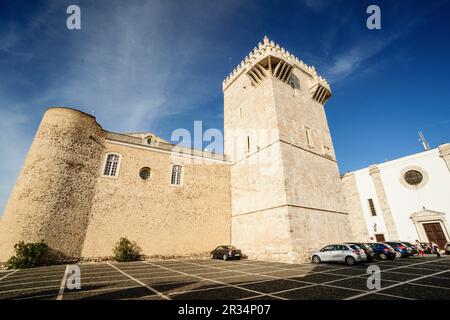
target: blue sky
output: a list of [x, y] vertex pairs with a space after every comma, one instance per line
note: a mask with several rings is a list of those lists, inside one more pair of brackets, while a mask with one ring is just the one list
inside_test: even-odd
[[[450, 19], [450, 0], [412, 1], [408, 0], [388, 1], [341, 0], [261, 1], [225, 0], [217, 1], [149, 1], [139, 0], [117, 1], [67, 1], [63, 0], [39, 1], [1, 0], [0, 5], [0, 146], [2, 157], [0, 164], [0, 214], [3, 210], [44, 111], [51, 106], [70, 106], [94, 114], [105, 129], [118, 132], [151, 131], [167, 139], [175, 128], [193, 129], [193, 120], [202, 120], [204, 129], [223, 128], [223, 113], [222, 80], [262, 38], [265, 34], [307, 63], [316, 67], [319, 73], [329, 80], [334, 94], [326, 109], [341, 172], [349, 171], [421, 151], [417, 131], [422, 129], [433, 148], [450, 140]], [[71, 4], [80, 5], [82, 15], [82, 31], [69, 31], [66, 27], [66, 8]], [[382, 30], [366, 29], [366, 7], [371, 4], [380, 5], [382, 15]]]

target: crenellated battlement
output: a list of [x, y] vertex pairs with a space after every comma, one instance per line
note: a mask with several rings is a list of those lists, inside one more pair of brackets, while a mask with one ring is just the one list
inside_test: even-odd
[[305, 63], [287, 50], [265, 36], [262, 43], [260, 42], [241, 62], [229, 75], [223, 82], [223, 91], [240, 75], [245, 71], [252, 69], [255, 65], [267, 56], [273, 56], [277, 58], [282, 59], [288, 63], [300, 69], [310, 76], [312, 82], [319, 83], [331, 92], [328, 82], [322, 77], [318, 75], [314, 66], [310, 66]]

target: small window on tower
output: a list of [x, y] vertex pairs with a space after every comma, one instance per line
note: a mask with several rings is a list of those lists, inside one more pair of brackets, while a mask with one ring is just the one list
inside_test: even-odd
[[311, 131], [309, 127], [305, 127], [306, 141], [308, 147], [312, 148], [312, 146]]
[[247, 136], [247, 152], [250, 152], [250, 138], [251, 137]]
[[371, 213], [372, 216], [376, 216], [377, 214], [374, 204], [373, 199], [368, 199], [369, 206]]
[[323, 145], [323, 155], [327, 157], [332, 157], [331, 151], [330, 147]]

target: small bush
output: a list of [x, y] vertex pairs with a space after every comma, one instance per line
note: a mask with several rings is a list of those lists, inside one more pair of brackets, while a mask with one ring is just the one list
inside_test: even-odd
[[34, 243], [26, 243], [22, 241], [14, 245], [15, 255], [10, 258], [6, 264], [7, 269], [20, 269], [37, 267], [41, 265], [43, 258], [49, 250], [47, 244], [42, 241]]
[[116, 244], [115, 248], [113, 250], [113, 259], [119, 262], [123, 262], [136, 261], [140, 260], [142, 256], [141, 253], [141, 249], [136, 243], [136, 242], [128, 240], [126, 237], [122, 237]]

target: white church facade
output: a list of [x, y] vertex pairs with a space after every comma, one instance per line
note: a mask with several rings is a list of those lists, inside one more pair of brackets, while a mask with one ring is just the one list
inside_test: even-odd
[[353, 206], [360, 206], [360, 221], [359, 237], [361, 241], [401, 240], [413, 242], [417, 240], [425, 242], [433, 241], [439, 244], [441, 248], [450, 240], [450, 231], [448, 222], [450, 218], [450, 171], [446, 159], [450, 150], [450, 144], [445, 144], [436, 148], [348, 173], [343, 176], [343, 181], [352, 196]]

